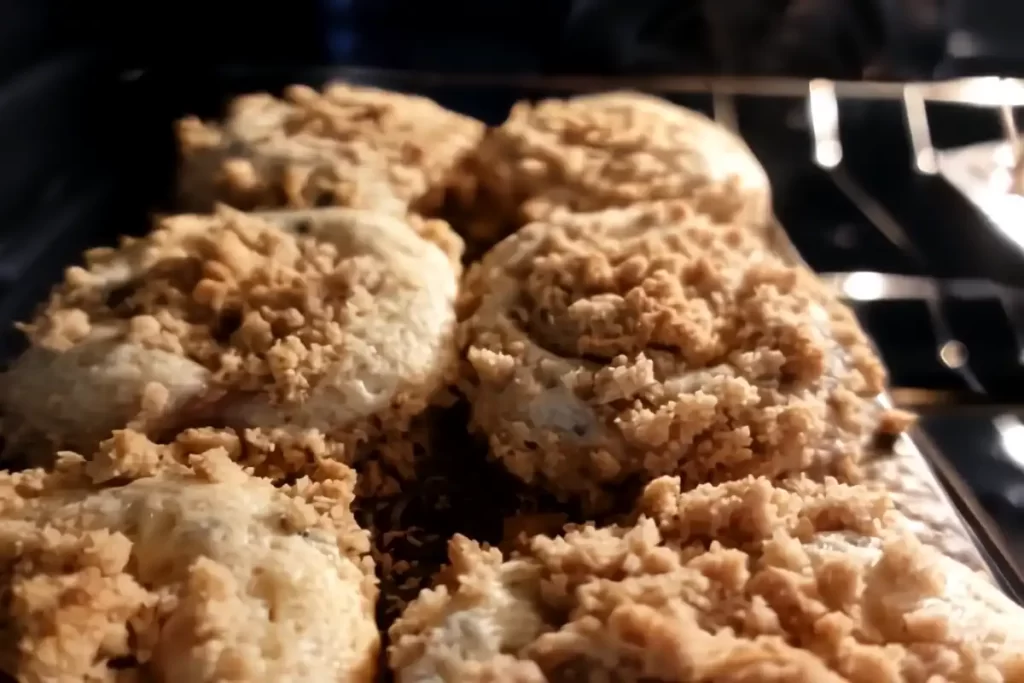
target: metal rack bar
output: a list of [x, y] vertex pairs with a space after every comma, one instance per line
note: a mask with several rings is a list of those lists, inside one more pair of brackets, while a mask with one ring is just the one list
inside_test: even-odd
[[[353, 67], [314, 67], [302, 68], [303, 75], [316, 80], [342, 79], [385, 86], [426, 88], [448, 87], [516, 88], [539, 91], [572, 91], [632, 89], [670, 93], [705, 94], [715, 92], [736, 96], [769, 97], [806, 97], [809, 79], [714, 76], [639, 76], [619, 77], [576, 75], [540, 75], [493, 73], [452, 73]], [[901, 100], [908, 85], [918, 90], [925, 101], [956, 103], [981, 107], [1024, 106], [1024, 79], [987, 76], [932, 82], [832, 81], [814, 80], [830, 83], [840, 99]], [[214, 78], [241, 79], [253, 72], [253, 67], [226, 65], [214, 69]], [[294, 75], [295, 68], [258, 68], [263, 77]]]

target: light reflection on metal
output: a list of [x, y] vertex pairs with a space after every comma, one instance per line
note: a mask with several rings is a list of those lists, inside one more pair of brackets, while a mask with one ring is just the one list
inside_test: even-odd
[[993, 423], [999, 435], [1000, 445], [1006, 458], [1024, 470], [1024, 424], [1016, 415], [1006, 414], [995, 418]]
[[905, 88], [903, 97], [905, 118], [911, 142], [916, 170], [924, 174], [931, 175], [938, 173], [938, 162], [931, 138], [926, 105], [919, 87], [910, 85]]
[[967, 363], [969, 354], [963, 343], [955, 339], [951, 339], [942, 344], [938, 354], [939, 358], [946, 367], [950, 369], [957, 370], [965, 367]]
[[733, 132], [739, 132], [739, 126], [738, 117], [733, 95], [715, 90], [712, 95], [713, 113], [715, 121], [727, 129]]
[[843, 295], [848, 299], [855, 301], [872, 301], [886, 298], [886, 283], [885, 276], [879, 273], [863, 271], [848, 274], [841, 286]]
[[1001, 126], [1006, 139], [1015, 149], [1019, 142], [1019, 136], [1012, 106], [1002, 105], [999, 109]]
[[834, 83], [826, 80], [814, 80], [809, 83], [808, 111], [811, 127], [815, 163], [826, 169], [836, 168], [842, 161], [842, 147], [840, 139], [838, 103]]
[[944, 178], [967, 198], [988, 218], [991, 225], [1016, 248], [1024, 250], [1024, 196], [1013, 192], [1013, 168], [1016, 162], [1016, 156], [1013, 144], [1004, 140], [977, 144], [939, 152], [939, 166]]

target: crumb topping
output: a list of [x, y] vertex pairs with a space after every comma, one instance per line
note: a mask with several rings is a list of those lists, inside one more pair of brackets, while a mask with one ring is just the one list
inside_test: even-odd
[[229, 202], [234, 199], [257, 206], [238, 205], [242, 208], [306, 207], [332, 204], [362, 208], [400, 207], [427, 214], [440, 206], [448, 192], [469, 181], [461, 175], [461, 161], [483, 135], [484, 124], [446, 109], [426, 98], [343, 84], [331, 84], [321, 93], [305, 86], [290, 86], [280, 99], [262, 93], [236, 98], [223, 126], [214, 127], [188, 118], [179, 125], [179, 137], [187, 164], [183, 179], [186, 194], [210, 202], [210, 187], [215, 193], [212, 199]]
[[1018, 632], [1024, 616], [1020, 608], [979, 576], [895, 530], [886, 497], [859, 487], [794, 481], [777, 487], [762, 479], [749, 479], [682, 492], [677, 478], [655, 480], [644, 493], [635, 525], [579, 528], [558, 537], [536, 536], [509, 560], [460, 536], [450, 544], [451, 566], [446, 582], [422, 594], [391, 630], [390, 661], [399, 681], [572, 680], [661, 681], [736, 681], [893, 683], [1013, 681], [1024, 675], [1024, 642]]
[[473, 425], [489, 437], [492, 453], [516, 475], [565, 495], [582, 495], [598, 503], [605, 484], [669, 474], [680, 475], [689, 486], [755, 474], [774, 475], [818, 469], [846, 475], [882, 419], [872, 400], [884, 388], [885, 372], [852, 314], [812, 276], [771, 256], [747, 230], [712, 224], [680, 202], [589, 214], [566, 215], [529, 225], [497, 246], [467, 275], [460, 301], [460, 342], [466, 361], [465, 389], [474, 408]]
[[179, 192], [179, 208], [185, 211], [211, 212], [219, 201], [241, 210], [337, 206], [378, 211], [401, 216], [409, 208], [388, 180], [386, 159], [358, 140], [345, 143], [302, 134], [249, 141], [226, 129], [189, 117], [178, 122], [177, 133], [182, 158]]
[[550, 99], [535, 104], [518, 102], [503, 125], [488, 133], [473, 161], [489, 200], [503, 206], [503, 212], [519, 212], [521, 221], [544, 219], [555, 209], [588, 212], [657, 200], [688, 199], [698, 210], [721, 220], [760, 226], [770, 217], [770, 190], [767, 176], [743, 141], [703, 115], [651, 96], [622, 91], [562, 100]]
[[357, 526], [351, 512], [356, 475], [344, 465], [331, 461], [293, 484], [278, 488], [240, 468], [212, 438], [191, 442], [200, 448], [156, 445], [138, 432], [116, 432], [90, 459], [64, 452], [53, 471], [0, 472], [0, 577], [7, 600], [0, 609], [0, 665], [23, 681], [121, 681], [125, 670], [156, 673], [163, 680], [218, 681], [373, 680], [379, 639], [373, 613], [377, 590], [366, 532]]
[[[86, 267], [72, 267], [42, 313], [25, 330], [36, 345], [61, 353], [91, 345], [100, 337], [156, 354], [186, 359], [208, 373], [208, 383], [193, 402], [192, 424], [221, 420], [237, 426], [315, 428], [329, 435], [354, 434], [360, 444], [385, 422], [394, 430], [423, 410], [452, 370], [453, 307], [458, 273], [442, 250], [420, 238], [405, 222], [378, 214], [332, 209], [324, 219], [286, 228], [224, 208], [215, 216], [180, 216], [167, 219], [145, 239], [126, 239], [119, 249], [98, 249], [88, 253]], [[150, 404], [160, 399], [150, 392]]]

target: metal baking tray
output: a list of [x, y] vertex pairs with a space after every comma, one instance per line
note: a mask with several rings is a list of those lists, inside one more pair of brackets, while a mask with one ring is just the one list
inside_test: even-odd
[[[737, 97], [785, 98], [806, 104], [810, 122], [808, 151], [821, 168], [842, 168], [842, 151], [838, 134], [837, 97], [918, 101], [907, 96], [946, 102], [963, 102], [990, 107], [1005, 103], [1024, 104], [1024, 83], [1002, 79], [972, 79], [936, 84], [848, 83], [786, 79], [645, 78], [619, 79], [415, 73], [365, 69], [323, 68], [279, 71], [241, 68], [220, 70], [214, 77], [222, 82], [212, 90], [220, 97], [260, 90], [273, 92], [294, 82], [318, 87], [329, 81], [340, 80], [429, 96], [450, 108], [494, 124], [499, 123], [515, 100], [626, 88], [646, 91], [691, 106], [696, 97], [722, 125], [744, 135], [735, 110]], [[873, 457], [870, 467], [880, 480], [911, 482], [904, 489], [928, 506], [910, 510], [912, 521], [943, 524], [955, 535], [950, 553], [982, 572], [987, 572], [1011, 597], [1024, 604], [1024, 578], [1001, 540], [1000, 534], [948, 461], [917, 429], [897, 438], [892, 448]], [[48, 284], [37, 280], [25, 289], [0, 301], [0, 325], [6, 328], [29, 312]], [[810, 269], [782, 226], [777, 223], [772, 233], [772, 249], [794, 264]], [[49, 255], [65, 266], [76, 257], [65, 247]], [[213, 115], [219, 102], [210, 101], [194, 107], [199, 115]], [[888, 395], [878, 398], [884, 407], [892, 406]], [[1, 352], [9, 355], [15, 348], [7, 342]], [[55, 271], [52, 267], [38, 269], [51, 277]]]

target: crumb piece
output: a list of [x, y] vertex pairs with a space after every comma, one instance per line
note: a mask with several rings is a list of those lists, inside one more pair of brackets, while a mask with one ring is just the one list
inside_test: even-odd
[[917, 419], [916, 415], [907, 411], [895, 409], [891, 409], [883, 412], [878, 427], [878, 434], [881, 436], [897, 436], [907, 431], [916, 423]]
[[535, 536], [510, 558], [459, 536], [450, 545], [451, 566], [442, 583], [423, 593], [391, 628], [390, 663], [398, 682], [602, 680], [627, 681], [771, 681], [775, 683], [900, 683], [1017, 681], [1024, 672], [1024, 611], [967, 568], [924, 547], [898, 529], [884, 495], [830, 481], [821, 484], [796, 480], [779, 486], [754, 478], [682, 493], [679, 480], [663, 478], [648, 485], [633, 525], [575, 528], [558, 537]]
[[[337, 209], [302, 226], [286, 221], [282, 226], [225, 208], [212, 216], [179, 216], [167, 219], [145, 239], [126, 239], [119, 249], [91, 251], [84, 268], [73, 268], [38, 317], [24, 328], [35, 344], [6, 377], [3, 408], [61, 447], [92, 447], [110, 431], [130, 425], [147, 433], [174, 432], [191, 425], [223, 424], [303, 431], [314, 428], [344, 442], [346, 457], [357, 460], [382, 431], [401, 432], [449, 382], [455, 366], [453, 309], [459, 271], [441, 249], [419, 237], [407, 222], [384, 215]], [[84, 338], [67, 332], [67, 311], [74, 310], [91, 332]], [[447, 229], [441, 221], [421, 222], [421, 230], [438, 235]], [[457, 238], [448, 230], [449, 246], [457, 251]]]
[[851, 312], [812, 276], [767, 253], [758, 239], [743, 229], [711, 224], [681, 202], [587, 214], [565, 215], [527, 226], [497, 246], [467, 273], [459, 300], [459, 343], [465, 358], [462, 385], [473, 408], [473, 426], [489, 439], [492, 455], [518, 477], [565, 498], [583, 497], [594, 510], [608, 503], [610, 487], [663, 475], [680, 475], [687, 486], [757, 474], [774, 476], [803, 471], [852, 477], [861, 452], [879, 428], [880, 410], [873, 399], [885, 388], [885, 371]]
[[158, 446], [139, 433], [117, 432], [90, 461], [71, 453], [62, 454], [54, 471], [33, 470], [0, 474], [0, 591], [11, 598], [0, 606], [0, 668], [24, 681], [124, 681], [122, 666], [172, 681], [371, 681], [374, 676], [380, 637], [373, 619], [377, 591], [366, 532], [358, 527], [351, 512], [356, 475], [341, 463], [330, 463], [327, 470], [279, 489], [239, 468], [221, 445], [185, 452], [182, 444]]
[[[698, 113], [648, 95], [622, 91], [567, 99], [517, 103], [505, 123], [489, 132], [471, 161], [474, 172], [479, 176], [481, 210], [477, 214], [511, 217], [509, 222], [485, 221], [493, 230], [509, 230], [530, 221], [548, 218], [555, 211], [589, 212], [660, 200], [686, 199], [702, 213], [759, 229], [766, 225], [771, 214], [769, 178], [744, 142], [721, 126]], [[489, 237], [492, 243], [503, 237], [478, 226], [476, 240]]]

